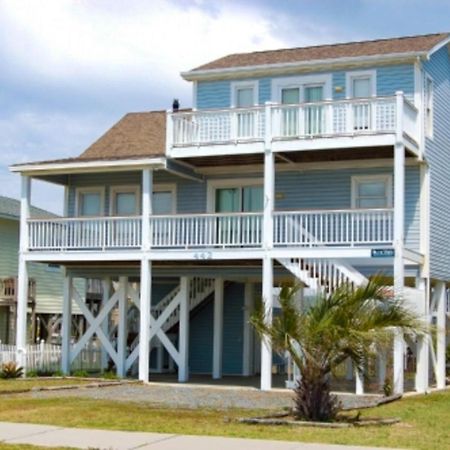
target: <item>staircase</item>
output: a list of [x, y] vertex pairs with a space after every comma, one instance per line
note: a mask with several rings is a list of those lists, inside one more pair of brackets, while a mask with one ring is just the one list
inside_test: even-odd
[[351, 265], [341, 260], [323, 259], [285, 258], [281, 258], [277, 260], [297, 278], [314, 292], [317, 293], [329, 294], [335, 289], [345, 284], [352, 288], [364, 285], [369, 281]]
[[[194, 309], [214, 292], [214, 279], [194, 277], [190, 280], [189, 291], [189, 310], [191, 311]], [[159, 302], [151, 308], [152, 315], [156, 319], [160, 316], [169, 304], [174, 300], [177, 295], [180, 295], [180, 286], [177, 286], [170, 292]], [[163, 331], [168, 331], [179, 322], [179, 308], [176, 308], [163, 325]]]

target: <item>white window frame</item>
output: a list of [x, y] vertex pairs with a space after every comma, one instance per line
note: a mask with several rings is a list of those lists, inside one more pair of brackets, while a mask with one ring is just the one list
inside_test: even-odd
[[253, 106], [257, 106], [259, 103], [259, 84], [257, 80], [252, 80], [248, 81], [231, 82], [231, 107], [236, 109], [237, 101], [237, 89], [253, 88]]
[[75, 199], [75, 213], [76, 217], [98, 217], [96, 216], [80, 216], [80, 205], [81, 207], [80, 196], [83, 194], [96, 193], [100, 193], [100, 203], [102, 207], [100, 213], [99, 217], [105, 216], [105, 188], [100, 186], [93, 186], [89, 187], [80, 187], [76, 188]]
[[[425, 73], [424, 82], [424, 118], [425, 136], [431, 139], [433, 138], [434, 122], [434, 82], [433, 78], [429, 75]], [[432, 95], [428, 96], [428, 90], [427, 88], [430, 83], [431, 87], [431, 94]], [[430, 114], [428, 115], [427, 111], [428, 109], [428, 105], [430, 105]]]
[[377, 77], [377, 73], [376, 68], [372, 70], [356, 71], [350, 71], [346, 72], [346, 99], [350, 99], [354, 98], [353, 93], [353, 80], [359, 78], [370, 78], [371, 86], [371, 90], [372, 92], [371, 97], [376, 97], [377, 93], [377, 88], [376, 83]]
[[132, 216], [138, 216], [141, 212], [141, 202], [140, 189], [139, 185], [119, 185], [117, 186], [111, 186], [110, 191], [110, 197], [109, 212], [110, 216], [114, 216], [119, 217], [115, 211], [114, 213], [115, 200], [115, 196], [119, 193], [135, 193], [135, 214]]
[[226, 188], [241, 188], [251, 186], [264, 186], [264, 180], [261, 178], [238, 178], [234, 179], [228, 179], [212, 180], [208, 180], [207, 189], [207, 213], [215, 213], [216, 201], [216, 190]]
[[282, 96], [282, 90], [288, 88], [299, 88], [299, 93], [300, 103], [304, 103], [305, 96], [304, 92], [306, 86], [310, 87], [324, 86], [324, 101], [332, 100], [332, 74], [321, 74], [319, 75], [310, 75], [280, 78], [276, 78], [272, 80], [272, 101], [281, 104]]
[[[358, 188], [358, 184], [365, 182], [381, 181], [385, 183], [386, 187], [387, 203], [385, 208], [392, 208], [393, 202], [392, 195], [393, 197], [392, 184], [392, 175], [388, 174], [381, 174], [377, 175], [360, 175], [352, 176], [351, 179], [352, 190], [351, 195], [351, 201], [352, 209], [367, 209], [365, 208], [357, 208]], [[378, 209], [377, 207], [372, 209]]]
[[159, 183], [153, 185], [152, 195], [156, 192], [165, 192], [169, 191], [172, 193], [173, 199], [172, 211], [171, 214], [176, 214], [177, 210], [177, 193], [176, 184], [174, 183]]

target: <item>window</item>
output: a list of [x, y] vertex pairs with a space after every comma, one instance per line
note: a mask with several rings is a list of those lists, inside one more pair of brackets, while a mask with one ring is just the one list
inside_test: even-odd
[[[325, 116], [323, 104], [312, 104], [321, 102], [326, 99], [332, 99], [331, 86], [331, 75], [307, 75], [298, 77], [289, 77], [282, 79], [274, 79], [272, 83], [272, 92], [274, 92], [274, 101], [279, 102], [285, 105], [294, 105], [291, 107], [284, 107], [281, 112], [280, 135], [286, 137], [302, 135], [304, 134], [311, 135], [323, 134], [325, 129]], [[295, 106], [301, 103], [313, 103], [302, 108]]]
[[250, 186], [219, 188], [215, 189], [215, 212], [257, 212], [263, 210], [263, 186]]
[[355, 208], [369, 209], [374, 208], [387, 208], [391, 206], [392, 202], [392, 179], [390, 175], [375, 176], [358, 176], [352, 178], [352, 207]]
[[[258, 103], [258, 96], [257, 91], [258, 86], [257, 82], [249, 82], [239, 83], [241, 82], [232, 84], [233, 93], [232, 106], [238, 108], [250, 108], [254, 106]], [[236, 124], [235, 124], [237, 136], [239, 138], [254, 138], [257, 127], [256, 122], [256, 115], [254, 110], [243, 110], [236, 113]]]
[[376, 95], [376, 70], [370, 70], [368, 71], [361, 71], [347, 72], [346, 77], [346, 92], [347, 98], [368, 98]]
[[158, 185], [154, 187], [152, 202], [153, 215], [163, 215], [174, 214], [176, 211], [176, 192], [175, 185]]
[[77, 190], [77, 206], [76, 210], [79, 217], [90, 217], [99, 216], [103, 215], [104, 209], [103, 200], [104, 196], [103, 193], [103, 189], [99, 188], [81, 188]]
[[433, 80], [428, 76], [426, 76], [425, 81], [425, 125], [426, 137], [433, 137], [433, 99], [434, 95], [433, 94], [434, 87], [433, 86]]
[[[347, 98], [366, 99], [376, 95], [376, 71], [358, 71], [356, 72], [347, 72], [346, 87]], [[352, 106], [352, 115], [351, 119], [354, 131], [365, 131], [371, 129], [375, 119], [370, 102], [368, 101], [357, 101]]]
[[254, 106], [258, 104], [258, 85], [257, 81], [249, 81], [247, 82], [238, 82], [232, 83], [232, 102], [232, 107], [243, 108], [248, 108]]
[[139, 214], [139, 186], [117, 186], [111, 188], [111, 202], [112, 202], [110, 210], [112, 215], [124, 217], [131, 216]]

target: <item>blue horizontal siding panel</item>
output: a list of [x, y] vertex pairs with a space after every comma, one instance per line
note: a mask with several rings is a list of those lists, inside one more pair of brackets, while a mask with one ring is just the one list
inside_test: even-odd
[[345, 92], [346, 84], [346, 72], [344, 71], [335, 71], [337, 72], [333, 72], [332, 81], [332, 90], [333, 100], [342, 100], [346, 98], [346, 90]]
[[265, 102], [271, 101], [271, 78], [263, 78], [259, 80], [258, 90], [259, 88], [259, 104], [261, 105], [265, 104]]
[[[357, 176], [383, 174], [393, 175], [393, 168], [356, 168], [354, 169], [344, 169], [333, 171], [329, 170], [301, 172], [283, 172], [276, 175], [276, 209], [282, 210], [311, 209], [351, 209], [352, 181], [352, 176]], [[407, 167], [405, 179], [405, 239], [407, 247], [419, 251], [419, 241], [420, 219], [419, 204], [420, 188], [419, 169], [415, 167]]]
[[224, 327], [223, 342], [223, 374], [232, 375], [242, 374], [243, 336], [243, 330], [244, 284], [240, 283], [233, 283], [226, 287], [224, 294], [224, 314], [223, 323]]
[[230, 107], [231, 101], [231, 89], [229, 81], [209, 81], [207, 82], [203, 81], [197, 83], [197, 92], [196, 105], [197, 109], [204, 109], [225, 108]]
[[[414, 66], [411, 64], [401, 64], [403, 65], [373, 66], [361, 70], [376, 70], [377, 77], [376, 82], [377, 95], [382, 96], [389, 96], [394, 95], [396, 91], [403, 91], [408, 99], [413, 102], [414, 98]], [[197, 86], [197, 109], [203, 109], [226, 108], [231, 106], [231, 82], [227, 80], [225, 81], [199, 82]], [[309, 76], [327, 74], [331, 74], [332, 84], [332, 96], [334, 100], [340, 100], [344, 99], [349, 95], [346, 91], [346, 71], [339, 70], [339, 71], [323, 71], [306, 74]], [[300, 73], [299, 74], [269, 77], [257, 79], [259, 92], [258, 99], [259, 104], [263, 104], [267, 101], [275, 100], [275, 93], [271, 92], [272, 79], [282, 79], [298, 77], [304, 75]], [[243, 81], [243, 79], [236, 79], [232, 81]]]
[[450, 146], [450, 60], [447, 45], [432, 55], [429, 61], [424, 63], [424, 70], [432, 78], [434, 87], [433, 106], [434, 123], [432, 139], [426, 138], [425, 155], [429, 165], [430, 177], [430, 273], [432, 278], [446, 281], [450, 280]]
[[394, 95], [396, 91], [403, 91], [407, 99], [412, 102], [414, 101], [414, 66], [410, 64], [408, 65], [397, 65], [381, 67], [377, 67], [377, 95], [382, 96], [387, 96]]
[[[224, 296], [223, 331], [223, 373], [226, 375], [242, 374], [243, 319], [244, 285], [240, 283], [233, 283], [225, 287]], [[192, 373], [212, 373], [213, 340], [213, 326], [214, 304], [211, 298], [191, 317], [190, 326], [190, 335], [189, 368]]]
[[191, 315], [189, 341], [189, 369], [191, 373], [200, 373], [204, 374], [212, 372], [213, 338], [213, 322], [214, 306], [212, 300], [208, 300], [204, 305], [201, 305], [200, 309]]

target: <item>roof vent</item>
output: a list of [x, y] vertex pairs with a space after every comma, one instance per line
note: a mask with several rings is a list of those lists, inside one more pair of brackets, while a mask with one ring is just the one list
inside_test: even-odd
[[177, 112], [179, 110], [180, 104], [178, 99], [174, 99], [173, 101], [172, 108], [173, 112]]

